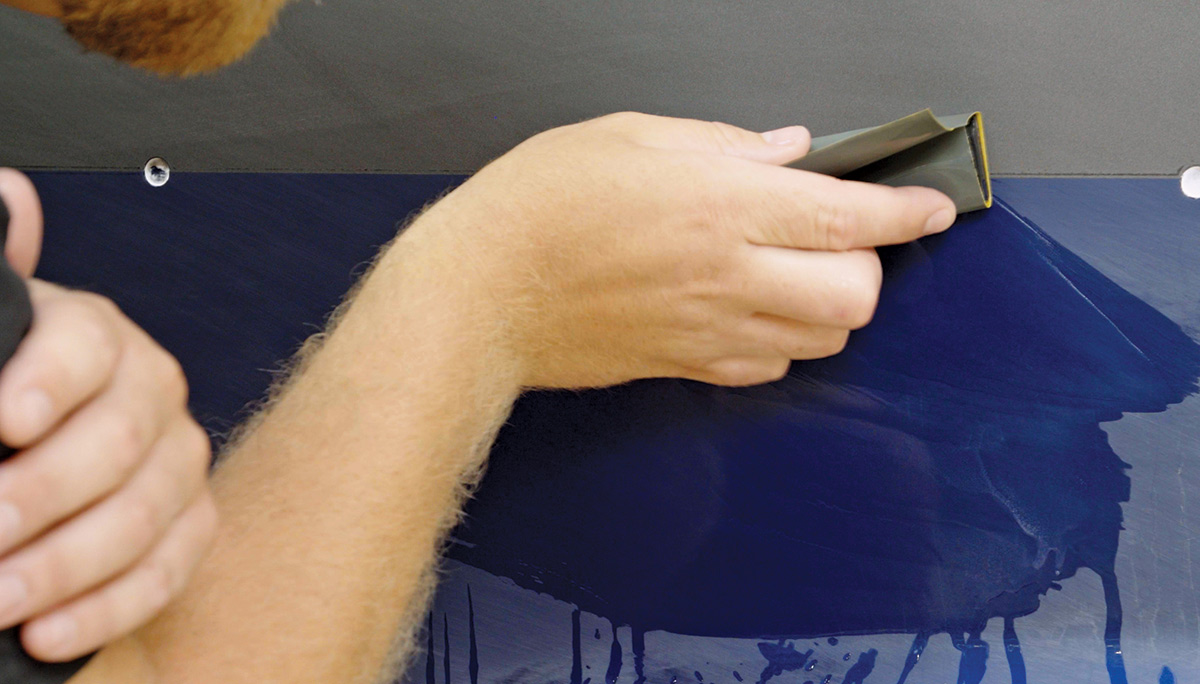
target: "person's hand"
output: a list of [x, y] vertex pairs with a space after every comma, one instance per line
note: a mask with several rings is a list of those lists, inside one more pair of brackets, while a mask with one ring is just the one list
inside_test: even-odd
[[905, 242], [949, 228], [957, 214], [950, 198], [928, 188], [894, 188], [841, 180], [779, 166], [807, 154], [809, 131], [798, 126], [760, 134], [717, 123], [621, 113], [536, 135], [479, 172], [416, 222], [398, 243], [439, 248], [453, 277], [478, 279], [477, 296], [492, 298], [527, 387], [603, 386], [643, 377], [683, 377], [724, 385], [756, 384], [781, 378], [792, 360], [829, 356], [844, 348], [850, 331], [867, 324], [874, 313], [882, 278], [875, 246]]
[[[206, 483], [211, 448], [205, 432], [192, 419], [186, 407], [187, 385], [178, 363], [106, 298], [28, 279], [34, 314], [31, 330], [0, 374], [0, 441], [20, 451], [0, 466], [0, 629], [23, 623], [22, 643], [30, 654], [43, 660], [62, 661], [85, 654], [147, 622], [177, 594], [208, 547], [215, 533], [216, 511]], [[24, 175], [0, 169], [0, 194], [11, 212], [6, 258], [24, 277], [32, 274], [40, 247], [41, 215], [35, 191]]]

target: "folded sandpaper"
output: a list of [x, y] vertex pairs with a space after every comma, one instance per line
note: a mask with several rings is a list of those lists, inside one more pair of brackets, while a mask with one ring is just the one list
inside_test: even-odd
[[948, 195], [961, 213], [991, 207], [992, 198], [982, 118], [979, 112], [938, 118], [927, 109], [883, 125], [815, 138], [809, 154], [790, 165], [794, 168], [850, 179], [894, 186], [916, 185], [934, 188]]

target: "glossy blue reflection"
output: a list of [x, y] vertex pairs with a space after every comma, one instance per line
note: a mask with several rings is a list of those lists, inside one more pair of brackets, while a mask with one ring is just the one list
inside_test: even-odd
[[[1113, 682], [1125, 681], [1119, 643], [1121, 612], [1114, 562], [1129, 483], [1126, 464], [1113, 452], [1100, 425], [1127, 412], [1158, 412], [1197, 390], [1200, 349], [1177, 325], [1100, 274], [1002, 203], [990, 211], [966, 217], [949, 233], [881, 251], [887, 275], [877, 318], [836, 358], [795, 364], [787, 378], [769, 386], [731, 390], [684, 381], [646, 381], [604, 391], [534, 394], [522, 399], [496, 445], [486, 482], [470, 506], [451, 556], [641, 631], [655, 629], [696, 635], [770, 637], [896, 632], [915, 634], [913, 663], [930, 634], [947, 631], [963, 654], [959, 681], [980, 680], [989, 648], [979, 636], [988, 618], [1007, 617], [1004, 648], [1012, 676], [1025, 679], [1015, 619], [1038, 609], [1040, 597], [1085, 567], [1099, 574], [1105, 590], [1107, 663]], [[774, 668], [789, 665], [763, 652]]]

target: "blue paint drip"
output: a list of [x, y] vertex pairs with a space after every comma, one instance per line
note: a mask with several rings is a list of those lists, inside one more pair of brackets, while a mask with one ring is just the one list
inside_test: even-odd
[[981, 629], [970, 633], [965, 642], [960, 634], [954, 633], [950, 634], [954, 645], [961, 653], [957, 684], [980, 684], [986, 672], [986, 665], [989, 653], [989, 645], [981, 639]]
[[1173, 672], [1168, 667], [1164, 666], [1160, 674], [1159, 680], [1159, 684], [1175, 684], [1176, 681]]
[[898, 680], [897, 684], [905, 684], [909, 675], [917, 664], [924, 650], [927, 646], [930, 635], [926, 633], [919, 633], [915, 637], [905, 661], [904, 667]]
[[610, 658], [608, 668], [606, 672], [605, 679], [606, 684], [615, 684], [619, 677], [622, 667], [622, 649], [618, 637], [617, 625], [613, 622], [612, 626], [612, 642], [610, 650]]
[[1007, 660], [1009, 665], [1011, 684], [1027, 684], [1026, 669], [1019, 641], [1015, 629], [1014, 619], [1008, 616], [1004, 621], [1003, 641]]
[[[646, 680], [644, 673], [645, 641], [645, 632], [636, 626], [631, 626], [631, 649], [633, 653], [635, 673], [635, 684], [645, 684]], [[741, 677], [735, 671], [735, 677], [741, 682]]]
[[[530, 394], [521, 400], [497, 442], [487, 475], [457, 536], [475, 545], [452, 548], [456, 558], [619, 621], [684, 634], [810, 638], [851, 633], [907, 632], [918, 635], [900, 680], [905, 681], [930, 634], [963, 634], [995, 617], [1015, 618], [1034, 612], [1046, 592], [1085, 567], [1114, 578], [1106, 595], [1110, 637], [1119, 640], [1120, 607], [1113, 569], [1128, 485], [1127, 465], [1113, 452], [1100, 425], [1127, 412], [1157, 412], [1197, 391], [1200, 349], [1176, 324], [1120, 288], [1002, 203], [992, 211], [962, 218], [953, 231], [880, 251], [886, 277], [875, 322], [853, 335], [845, 352], [830, 359], [794, 364], [787, 378], [769, 386], [730, 389], [674, 380], [645, 381], [596, 392]], [[962, 656], [963, 679], [971, 682], [986, 662], [986, 646], [976, 638]], [[1110, 657], [1112, 684], [1123, 684], [1123, 664]], [[723, 595], [719, 606], [694, 598]]]
[[[1017, 617], [1036, 610], [1040, 594], [1085, 566], [1103, 575], [1113, 566], [1128, 478], [1098, 425], [1125, 412], [1155, 412], [1195, 391], [1197, 350], [1177, 326], [1087, 266], [1001, 202], [997, 209], [963, 219], [953, 231], [882, 253], [888, 276], [877, 317], [836, 360], [796, 364], [788, 378], [768, 388], [725, 390], [681, 382], [653, 381], [598, 393], [532, 395], [523, 400], [495, 451], [490, 472], [458, 536], [466, 541], [490, 540], [473, 555], [455, 546], [454, 557], [614, 619], [640, 617], [645, 628], [696, 634], [818, 636], [861, 631], [918, 633], [900, 681], [905, 680], [930, 633], [955, 631], [992, 616]], [[342, 295], [349, 270], [391, 237], [395, 220], [462, 178], [311, 175], [187, 175], [186, 182], [148, 192], [125, 174], [33, 174], [46, 208], [47, 234], [41, 276], [95, 287], [113, 298], [180, 359], [192, 380], [192, 408], [204, 425], [225, 432], [243, 405], [260, 395], [271, 376], [257, 371], [286, 356]], [[1169, 239], [1186, 207], [1166, 204], [1169, 181], [1087, 181], [1113, 194], [1139, 193], [1173, 213], [1158, 231], [1159, 211], [1118, 227]], [[1105, 646], [1111, 681], [1122, 682], [1119, 593], [1112, 575]], [[729, 610], [705, 617], [685, 607], [711, 585], [730, 587]], [[1082, 181], [1042, 181], [1033, 196], [1070, 201]], [[545, 531], [517, 546], [495, 527]], [[333, 235], [320, 226], [346, 223], [350, 211], [356, 232]], [[230, 275], [213, 282], [177, 277], [179, 271]], [[513, 486], [533, 481], [555, 490], [549, 498]], [[1000, 185], [1027, 193], [1036, 183], [1005, 179]], [[227, 226], [220, 249], [213, 249], [213, 226]], [[742, 578], [732, 564], [768, 572]], [[858, 490], [845, 473], [867, 474]], [[1093, 220], [1082, 203], [1076, 211], [1079, 222]], [[610, 517], [616, 500], [635, 504]], [[547, 443], [529, 450], [524, 442], [544, 436]], [[608, 579], [639, 577], [635, 588]], [[805, 562], [805, 554], [823, 557], [824, 566]], [[538, 546], [565, 541], [556, 552]], [[161, 240], [144, 240], [152, 226]], [[869, 573], [852, 582], [856, 566]]]
[[874, 669], [878, 652], [876, 649], [871, 649], [866, 652], [861, 653], [857, 661], [847, 672], [842, 684], [864, 684], [865, 680], [871, 673]]
[[468, 665], [469, 669], [470, 684], [478, 684], [479, 664], [475, 625], [475, 618], [473, 606], [473, 600], [469, 584], [467, 590], [468, 603], [469, 637], [469, 661]]
[[570, 684], [582, 684], [582, 667], [581, 644], [580, 632], [581, 626], [581, 610], [577, 608], [572, 612], [572, 667], [570, 677]]

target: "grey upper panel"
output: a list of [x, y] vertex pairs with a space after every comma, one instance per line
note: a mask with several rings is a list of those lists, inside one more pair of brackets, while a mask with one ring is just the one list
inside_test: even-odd
[[1200, 14], [1194, 0], [1131, 3], [1123, 0], [929, 0], [922, 2], [760, 0], [738, 3], [713, 0], [326, 0], [318, 4], [305, 0], [286, 10], [277, 31], [244, 62], [214, 76], [185, 81], [161, 80], [80, 51], [52, 21], [0, 8], [0, 163], [28, 168], [139, 168], [148, 157], [164, 156], [176, 170], [471, 171], [540, 129], [625, 109], [726, 121], [758, 130], [802, 122], [819, 134], [879, 124], [929, 106], [939, 113], [984, 110], [992, 169], [997, 174], [1171, 174], [1200, 159]]

